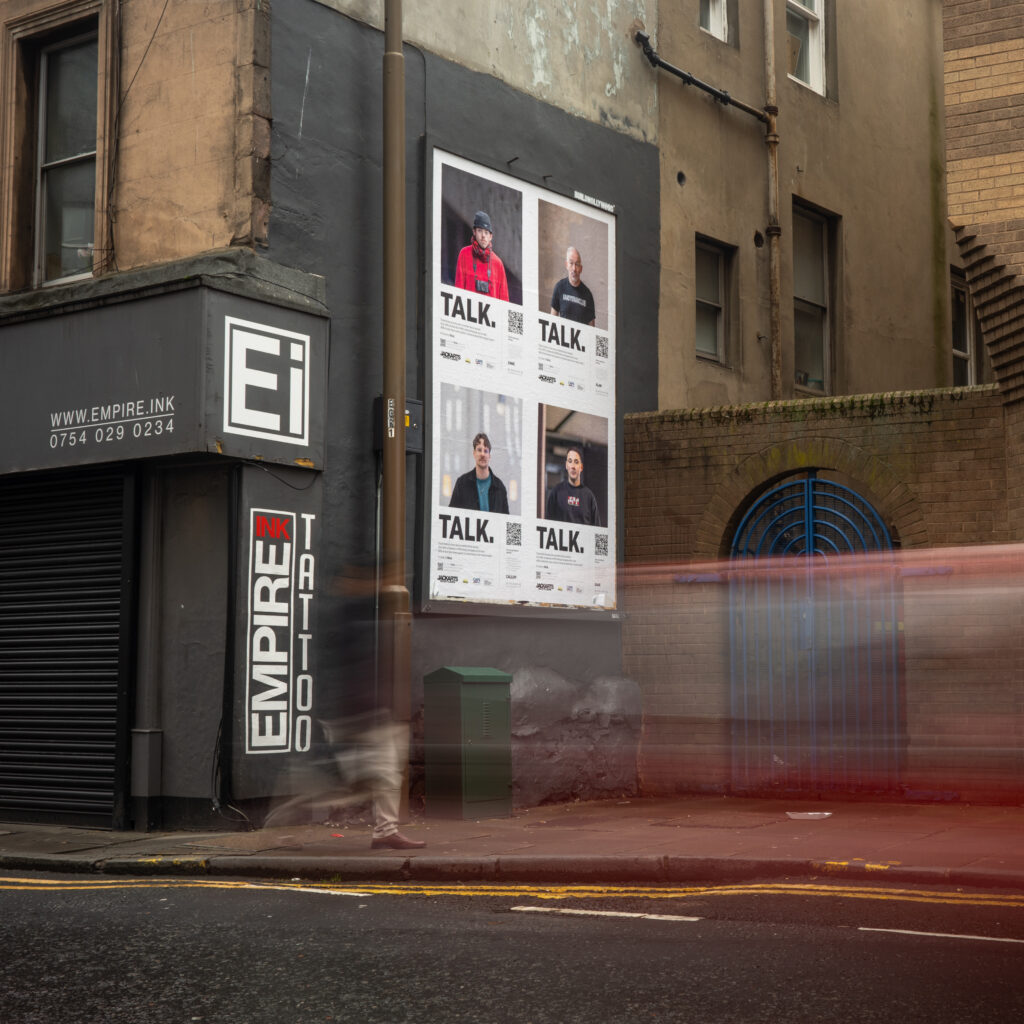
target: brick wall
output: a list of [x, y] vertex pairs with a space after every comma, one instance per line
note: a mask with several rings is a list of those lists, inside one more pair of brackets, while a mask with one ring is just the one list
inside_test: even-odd
[[1024, 283], [1019, 275], [1024, 267], [1024, 108], [1024, 4], [1017, 0], [945, 0], [943, 9], [948, 209], [994, 374], [1008, 403], [1024, 400]]
[[[730, 521], [770, 480], [801, 470], [820, 466], [857, 490], [876, 507], [905, 548], [1008, 541], [1004, 412], [997, 387], [989, 386], [782, 402], [712, 409], [631, 414], [625, 420], [625, 550], [627, 562], [716, 558], [728, 552]], [[955, 507], [949, 502], [953, 491], [961, 497]]]
[[1019, 256], [1022, 250], [1020, 227], [1024, 204], [1024, 181], [1020, 173], [1024, 152], [1024, 138], [1020, 129], [1024, 108], [1024, 37], [974, 45], [946, 53], [945, 63], [947, 118], [947, 185], [950, 216], [954, 224], [991, 225], [991, 234], [985, 238], [999, 250]]
[[[1020, 416], [1011, 410], [1008, 418], [1018, 430], [1009, 441], [999, 388], [990, 386], [629, 415], [625, 427], [625, 596], [624, 657], [627, 671], [639, 682], [644, 696], [645, 721], [640, 763], [642, 787], [651, 793], [728, 790], [730, 763], [730, 590], [720, 571], [740, 514], [761, 492], [788, 475], [811, 469], [852, 488], [874, 505], [906, 553], [918, 554], [940, 548], [973, 554], [975, 545], [1005, 544], [1022, 536]], [[961, 798], [999, 798], [1024, 788], [1024, 687], [1021, 682], [1021, 600], [1015, 580], [1024, 588], [1024, 573], [1002, 570], [1001, 583], [991, 584], [992, 565], [978, 568], [945, 554], [957, 572], [913, 574], [900, 584], [903, 606], [904, 709], [907, 735], [901, 781], [905, 790], [928, 794], [955, 793]]]
[[729, 772], [730, 754], [728, 586], [716, 581], [676, 584], [671, 571], [638, 581], [628, 588], [628, 617], [623, 633], [624, 661], [627, 673], [638, 681], [642, 691], [644, 714], [638, 769], [642, 788], [649, 793], [724, 791]]
[[1024, 5], [996, 0], [944, 0], [945, 85], [947, 152], [947, 181], [950, 217], [955, 225], [992, 225], [992, 231], [985, 241], [1008, 255], [1008, 261], [1019, 265], [1024, 248], [1021, 218], [1024, 214], [1024, 176], [1019, 172], [1024, 161], [1024, 133], [1020, 130], [1024, 113]]
[[962, 549], [938, 553], [931, 565], [936, 574], [903, 576], [902, 582], [905, 648], [905, 704], [907, 743], [903, 782], [909, 792], [978, 800], [1019, 799], [1024, 789], [1024, 687], [1021, 682], [1022, 655], [1021, 630], [1024, 607], [1024, 558], [1018, 546], [1010, 548]]
[[1006, 439], [1005, 454], [1007, 465], [1007, 503], [1010, 534], [1013, 539], [1024, 538], [1024, 404], [1016, 403], [1006, 409]]

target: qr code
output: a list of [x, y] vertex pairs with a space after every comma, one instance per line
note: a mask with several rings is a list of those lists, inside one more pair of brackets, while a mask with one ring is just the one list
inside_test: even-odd
[[595, 552], [596, 556], [602, 556], [607, 557], [608, 553], [608, 535], [597, 535], [595, 538]]
[[519, 310], [508, 310], [508, 334], [522, 335], [524, 328], [524, 319], [523, 312]]
[[609, 354], [609, 341], [607, 336], [601, 335], [596, 335], [596, 356], [599, 358], [608, 358]]
[[522, 531], [520, 523], [507, 522], [506, 525], [506, 545], [511, 546], [521, 546]]

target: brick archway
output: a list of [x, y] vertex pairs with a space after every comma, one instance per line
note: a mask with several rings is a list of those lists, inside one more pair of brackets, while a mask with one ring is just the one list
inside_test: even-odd
[[739, 510], [774, 481], [791, 474], [814, 469], [839, 473], [854, 483], [858, 491], [864, 493], [887, 522], [893, 526], [904, 547], [921, 547], [929, 544], [926, 524], [913, 494], [887, 463], [869, 452], [836, 438], [806, 438], [769, 446], [745, 458], [718, 488], [704, 510], [696, 532], [695, 558], [718, 558], [728, 551], [731, 527]]

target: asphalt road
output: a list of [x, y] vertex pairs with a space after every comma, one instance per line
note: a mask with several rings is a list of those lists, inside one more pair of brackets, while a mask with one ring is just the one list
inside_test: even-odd
[[7, 1024], [236, 1024], [301, 1024], [325, 1021], [400, 1024], [524, 1024], [657, 1021], [714, 1024], [721, 1022], [879, 1022], [968, 1024], [1024, 1021], [1024, 895], [841, 885], [770, 885], [664, 891], [585, 888], [370, 886], [340, 890], [211, 879], [47, 878], [0, 876], [0, 1020]]

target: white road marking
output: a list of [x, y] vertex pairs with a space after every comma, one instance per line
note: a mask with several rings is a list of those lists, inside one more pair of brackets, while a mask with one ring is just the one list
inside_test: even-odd
[[625, 918], [666, 921], [687, 922], [696, 922], [703, 919], [699, 917], [622, 912], [531, 906], [514, 906], [510, 910], [525, 912], [550, 913], [565, 915]]
[[372, 894], [337, 889], [319, 888], [283, 884], [279, 885], [263, 883], [246, 883], [241, 887], [247, 889], [298, 892], [341, 896], [364, 897]]
[[934, 933], [908, 930], [864, 927], [860, 927], [858, 931], [871, 932], [877, 932], [915, 936], [981, 941], [1024, 944], [1024, 939], [1003, 938], [986, 936], [946, 933]]

